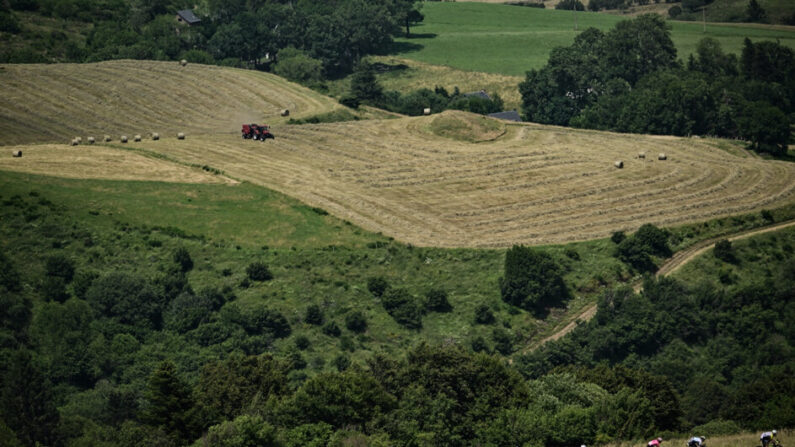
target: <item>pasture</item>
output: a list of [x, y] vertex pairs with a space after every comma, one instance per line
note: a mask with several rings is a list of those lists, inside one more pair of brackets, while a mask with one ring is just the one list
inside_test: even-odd
[[[396, 46], [398, 56], [431, 64], [448, 66], [464, 70], [496, 73], [512, 76], [523, 76], [527, 70], [541, 68], [546, 62], [550, 51], [553, 47], [570, 45], [577, 33], [589, 27], [593, 27], [607, 31], [623, 18], [613, 14], [551, 10], [486, 3], [426, 2], [423, 6], [424, 22], [412, 28], [413, 37], [398, 39]], [[785, 45], [795, 48], [795, 31], [785, 27], [762, 27], [755, 25], [723, 24], [707, 24], [705, 33], [700, 22], [672, 22], [672, 38], [677, 48], [679, 58], [685, 60], [695, 49], [698, 41], [704, 37], [711, 37], [719, 41], [725, 51], [739, 54], [746, 36], [752, 40], [776, 40]], [[576, 18], [578, 31], [574, 29]]]

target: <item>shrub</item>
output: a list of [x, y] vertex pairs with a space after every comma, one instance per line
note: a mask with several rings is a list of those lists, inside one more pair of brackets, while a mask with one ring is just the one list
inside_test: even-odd
[[389, 289], [389, 285], [386, 279], [380, 276], [376, 277], [372, 277], [368, 278], [367, 283], [367, 288], [374, 296], [379, 297], [383, 296], [387, 289]]
[[341, 334], [341, 330], [338, 325], [334, 322], [330, 321], [322, 328], [322, 332], [327, 335], [333, 337], [339, 337]]
[[676, 5], [668, 9], [668, 14], [670, 18], [674, 19], [683, 13], [682, 8], [678, 5]]
[[345, 317], [345, 322], [346, 328], [356, 333], [361, 333], [367, 330], [367, 322], [366, 318], [362, 312], [357, 310], [350, 313]]
[[491, 324], [495, 322], [495, 317], [492, 311], [488, 305], [482, 304], [476, 307], [474, 313], [474, 320], [476, 324]]
[[411, 329], [418, 329], [422, 327], [422, 313], [421, 308], [415, 299], [407, 290], [400, 288], [396, 288], [387, 290], [382, 297], [382, 303], [385, 309], [396, 322], [405, 327]]
[[426, 307], [429, 310], [439, 312], [448, 312], [452, 311], [452, 307], [448, 300], [448, 296], [446, 291], [442, 289], [430, 289], [426, 294], [426, 300], [427, 298]]
[[66, 301], [69, 297], [66, 288], [66, 284], [63, 278], [58, 276], [47, 276], [42, 283], [41, 288], [42, 296], [48, 301], [56, 301], [62, 303]]
[[739, 433], [743, 430], [735, 421], [718, 419], [695, 427], [690, 432], [701, 434], [708, 437], [733, 435]]
[[562, 301], [568, 298], [569, 294], [562, 277], [562, 270], [550, 255], [542, 251], [519, 245], [521, 246], [514, 246], [506, 253], [505, 264], [505, 277], [500, 279], [501, 294], [504, 301], [527, 310], [540, 311], [545, 307]]
[[173, 259], [175, 263], [179, 266], [182, 272], [187, 272], [193, 269], [194, 264], [190, 255], [187, 249], [183, 247], [179, 247], [173, 254]]
[[626, 239], [626, 234], [622, 231], [615, 231], [611, 236], [611, 241], [616, 244], [618, 244], [622, 242], [622, 241]]
[[243, 315], [243, 323], [244, 327], [248, 333], [257, 335], [264, 334], [269, 334], [276, 338], [281, 338], [289, 336], [291, 332], [291, 328], [287, 320], [284, 315], [277, 311], [264, 306], [259, 306], [252, 309], [247, 313]]
[[774, 217], [771, 211], [767, 210], [762, 210], [760, 213], [761, 217], [766, 221], [770, 223], [774, 222]]
[[63, 279], [66, 284], [72, 281], [75, 270], [74, 263], [69, 259], [62, 255], [54, 255], [47, 258], [45, 268], [47, 277], [58, 277]]
[[350, 358], [346, 355], [341, 353], [334, 358], [331, 363], [340, 372], [347, 370], [351, 363]]
[[486, 341], [483, 336], [478, 336], [471, 340], [470, 346], [473, 351], [477, 353], [482, 352], [488, 352], [489, 348]]
[[731, 263], [736, 260], [733, 248], [731, 243], [728, 239], [724, 239], [717, 242], [714, 247], [713, 252], [714, 256], [719, 259], [725, 262]]
[[273, 278], [272, 274], [268, 268], [265, 264], [259, 261], [255, 261], [248, 266], [246, 270], [249, 279], [256, 281], [267, 281]]
[[659, 228], [651, 224], [643, 224], [636, 232], [633, 237], [637, 239], [646, 247], [647, 247], [651, 254], [659, 256], [671, 256], [671, 250], [668, 244], [669, 232]]
[[303, 335], [301, 335], [295, 338], [295, 346], [300, 350], [304, 350], [308, 349], [311, 345], [309, 338]]
[[304, 320], [306, 323], [314, 325], [321, 325], [324, 319], [322, 310], [319, 305], [313, 304], [307, 307], [306, 314]]
[[513, 342], [511, 337], [507, 330], [498, 327], [493, 330], [492, 337], [494, 341], [495, 345], [495, 349], [499, 352], [504, 355], [510, 355], [513, 350]]

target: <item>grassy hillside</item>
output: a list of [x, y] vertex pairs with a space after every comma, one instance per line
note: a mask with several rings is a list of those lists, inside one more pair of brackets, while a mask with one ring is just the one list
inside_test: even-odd
[[173, 138], [177, 132], [237, 134], [243, 122], [282, 122], [286, 120], [278, 115], [281, 109], [290, 109], [293, 116], [301, 117], [330, 111], [339, 106], [334, 100], [270, 74], [253, 71], [190, 64], [184, 67], [175, 62], [133, 61], [112, 61], [93, 64], [26, 65], [5, 65], [0, 72], [0, 145], [40, 142], [68, 142], [75, 136], [92, 135], [99, 138], [108, 133], [116, 141], [124, 134], [131, 138], [136, 134], [146, 136], [153, 132]]
[[[196, 264], [186, 278], [195, 290], [211, 287], [233, 291], [240, 305], [251, 306], [265, 303], [286, 315], [293, 329], [292, 337], [274, 341], [274, 349], [284, 355], [292, 350], [296, 337], [307, 336], [313, 345], [305, 354], [308, 361], [318, 357], [313, 370], [328, 369], [327, 363], [353, 342], [351, 351], [356, 359], [376, 349], [395, 349], [424, 340], [434, 342], [452, 339], [465, 343], [477, 335], [490, 340], [493, 326], [474, 324], [474, 307], [485, 304], [494, 312], [497, 324], [509, 329], [514, 344], [521, 345], [555, 321], [562, 311], [556, 311], [549, 322], [541, 322], [522, 310], [518, 312], [500, 300], [497, 280], [502, 273], [503, 254], [501, 250], [414, 248], [362, 230], [280, 194], [245, 182], [237, 186], [134, 181], [76, 180], [0, 171], [1, 211], [4, 220], [1, 249], [20, 272], [26, 293], [44, 302], [42, 279], [46, 257], [59, 254], [75, 261], [76, 270], [103, 275], [121, 268], [153, 279], [168, 271], [174, 249], [185, 246]], [[575, 294], [570, 306], [574, 310], [593, 300], [593, 294], [605, 286], [628, 277], [627, 271], [612, 255], [612, 242], [597, 241], [549, 249], [567, 270], [566, 279]], [[382, 276], [394, 287], [405, 288], [420, 301], [431, 287], [447, 291], [453, 312], [426, 314], [421, 330], [409, 330], [397, 324], [367, 289], [367, 278]], [[342, 328], [346, 341], [323, 334], [321, 327], [303, 323], [305, 309], [312, 303], [321, 307], [326, 322], [333, 321]], [[273, 281], [246, 284], [246, 266], [257, 260], [265, 262], [273, 273]], [[370, 327], [362, 336], [345, 330], [344, 317], [353, 310], [363, 311]]]
[[[399, 56], [432, 64], [445, 65], [466, 70], [521, 76], [529, 69], [539, 68], [545, 64], [552, 47], [570, 45], [577, 33], [574, 28], [575, 15], [580, 31], [590, 26], [606, 31], [623, 18], [610, 14], [563, 11], [483, 3], [428, 2], [423, 5], [424, 22], [414, 28], [415, 38], [399, 39], [397, 47]], [[764, 28], [753, 26], [735, 26], [708, 24], [706, 33], [702, 32], [701, 24], [682, 22], [672, 22], [672, 36], [680, 58], [685, 59], [693, 52], [698, 41], [705, 36], [717, 39], [725, 51], [739, 53], [745, 36], [755, 40], [778, 40], [783, 44], [795, 48], [795, 32], [785, 29]]]

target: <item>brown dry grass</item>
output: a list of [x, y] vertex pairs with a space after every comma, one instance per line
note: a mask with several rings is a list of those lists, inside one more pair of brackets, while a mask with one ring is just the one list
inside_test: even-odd
[[[10, 147], [2, 149], [9, 155], [0, 157], [0, 170], [55, 176], [68, 178], [165, 181], [184, 183], [230, 183], [229, 179], [222, 176], [214, 175], [197, 168], [193, 168], [158, 158], [149, 157], [130, 150], [121, 150], [96, 144], [89, 146], [71, 146], [63, 144], [44, 144]], [[11, 158], [11, 151], [21, 149], [23, 154], [22, 158]]]
[[[276, 189], [373, 231], [378, 231], [415, 245], [453, 247], [503, 247], [515, 244], [550, 244], [604, 237], [617, 230], [633, 230], [642, 224], [675, 225], [767, 208], [790, 202], [795, 194], [795, 164], [739, 157], [717, 148], [719, 141], [604, 133], [534, 125], [508, 125], [506, 134], [490, 142], [470, 143], [442, 137], [425, 130], [436, 117], [415, 117], [390, 120], [295, 126], [274, 126], [275, 140], [261, 143], [224, 135], [193, 139], [192, 144], [144, 142], [145, 147], [189, 163], [210, 164], [232, 176]], [[649, 155], [664, 151], [670, 158], [666, 161], [633, 158], [642, 149]], [[625, 168], [617, 171], [612, 165], [615, 159], [625, 159]]]
[[162, 138], [173, 138], [179, 130], [188, 134], [209, 133], [238, 133], [242, 122], [283, 122], [287, 119], [280, 116], [280, 109], [289, 109], [293, 118], [328, 112], [339, 106], [334, 100], [270, 74], [251, 71], [193, 64], [183, 67], [175, 62], [133, 61], [110, 61], [95, 64], [5, 65], [0, 77], [0, 145], [21, 144], [36, 142], [68, 142], [73, 135], [110, 135], [117, 140], [123, 134], [132, 135], [159, 132]]

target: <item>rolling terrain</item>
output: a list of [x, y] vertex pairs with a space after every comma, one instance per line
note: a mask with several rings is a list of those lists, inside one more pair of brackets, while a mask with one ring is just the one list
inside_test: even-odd
[[0, 73], [0, 145], [48, 142], [68, 142], [76, 135], [93, 135], [99, 138], [108, 133], [117, 141], [121, 135], [148, 134], [153, 132], [174, 136], [177, 132], [196, 133], [231, 133], [239, 131], [241, 123], [268, 120], [284, 121], [279, 116], [280, 110], [287, 108], [297, 117], [327, 112], [338, 106], [334, 100], [270, 74], [252, 71], [191, 64], [183, 67], [176, 62], [132, 61], [128, 60], [86, 64], [28, 65], [4, 65]]
[[[165, 138], [124, 145], [112, 141], [105, 150], [138, 150], [140, 154], [223, 171], [228, 177], [270, 187], [368, 229], [415, 245], [449, 247], [504, 247], [516, 244], [552, 244], [601, 238], [616, 230], [631, 230], [646, 222], [668, 226], [776, 207], [790, 202], [795, 192], [795, 165], [749, 157], [739, 144], [717, 140], [616, 134], [525, 124], [509, 124], [457, 111], [427, 117], [291, 126], [277, 112], [285, 106], [303, 115], [333, 109], [334, 101], [270, 75], [210, 67], [121, 61], [87, 65], [9, 67], [2, 76], [11, 76], [14, 82], [4, 82], [2, 142], [68, 140], [72, 135], [133, 133], [189, 131], [188, 139]], [[3, 160], [4, 169], [58, 175], [86, 168], [78, 156], [68, 162], [31, 164], [29, 158]], [[264, 143], [239, 139], [239, 123], [267, 118], [277, 138]], [[39, 134], [21, 123], [31, 119], [51, 124]], [[36, 86], [47, 82], [58, 95], [43, 95]], [[62, 155], [79, 152], [64, 145]], [[613, 167], [616, 160], [624, 161], [624, 169]], [[107, 96], [112, 84], [119, 96]], [[668, 160], [657, 160], [657, 153], [666, 153]]]

